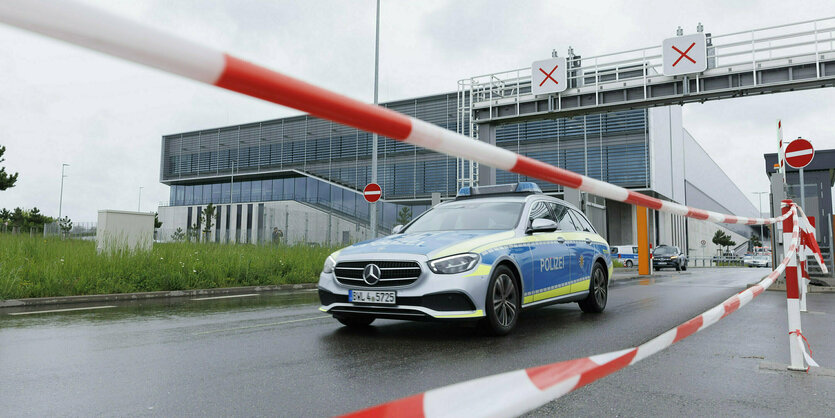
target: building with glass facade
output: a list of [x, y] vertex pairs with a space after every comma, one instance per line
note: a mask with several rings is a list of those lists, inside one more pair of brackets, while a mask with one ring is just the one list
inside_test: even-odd
[[[342, 243], [368, 238], [370, 206], [360, 193], [371, 177], [371, 134], [314, 117], [308, 115], [167, 135], [162, 137], [161, 182], [170, 186], [170, 201], [160, 209], [164, 239], [173, 228], [190, 229], [204, 221], [198, 214], [210, 203], [219, 209], [211, 239], [220, 242], [263, 242], [271, 240]], [[708, 156], [682, 127], [680, 107], [662, 107], [495, 126], [496, 145], [588, 176], [685, 204], [688, 187], [697, 184], [685, 177], [685, 151], [696, 154], [696, 160]], [[455, 158], [382, 137], [379, 138], [378, 181], [384, 192], [377, 206], [378, 231], [385, 231], [423, 212], [431, 205], [433, 192], [443, 199], [454, 198], [458, 182]], [[589, 196], [581, 204], [601, 234], [609, 238], [612, 244], [631, 244], [634, 240], [634, 211], [625, 205]], [[381, 104], [388, 108], [452, 130], [458, 130], [458, 95], [450, 93]], [[654, 241], [687, 247], [687, 225], [684, 219], [657, 216], [654, 221]], [[706, 193], [707, 199], [730, 212], [750, 217], [753, 205], [731, 208], [721, 202], [738, 201], [742, 193], [736, 190]], [[500, 170], [495, 175], [497, 183], [536, 181], [547, 194], [562, 195], [562, 187]], [[715, 163], [711, 169], [727, 179]]]

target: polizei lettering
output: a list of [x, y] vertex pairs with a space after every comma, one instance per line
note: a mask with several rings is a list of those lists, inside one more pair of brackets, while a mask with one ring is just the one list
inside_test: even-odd
[[546, 258], [540, 259], [540, 271], [549, 271], [560, 270], [564, 268], [564, 257], [550, 257]]

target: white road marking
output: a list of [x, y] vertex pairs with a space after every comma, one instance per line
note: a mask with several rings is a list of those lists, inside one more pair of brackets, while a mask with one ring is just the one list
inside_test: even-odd
[[320, 316], [279, 322], [265, 324], [261, 324], [248, 326], [231, 328], [193, 333], [193, 335], [203, 335], [223, 332], [241, 330], [273, 326], [308, 321], [322, 319], [332, 317], [329, 315]]
[[48, 310], [38, 311], [20, 312], [16, 312], [10, 313], [7, 315], [26, 315], [47, 313], [64, 312], [75, 311], [90, 310], [111, 308], [115, 308], [117, 306], [108, 305], [106, 306], [96, 306], [92, 307], [72, 308], [62, 309]]
[[213, 300], [220, 299], [237, 298], [248, 297], [257, 296], [260, 294], [242, 294], [240, 295], [216, 296], [216, 297], [195, 298], [189, 299], [193, 301]]

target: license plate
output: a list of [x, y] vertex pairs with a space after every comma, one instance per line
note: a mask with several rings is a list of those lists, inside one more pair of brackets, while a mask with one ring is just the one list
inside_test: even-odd
[[396, 291], [375, 291], [353, 290], [349, 290], [349, 301], [357, 303], [371, 303], [392, 304], [396, 303]]

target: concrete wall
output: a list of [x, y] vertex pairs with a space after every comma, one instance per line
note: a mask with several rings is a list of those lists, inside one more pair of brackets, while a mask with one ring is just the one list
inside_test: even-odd
[[[219, 229], [216, 223], [207, 239], [212, 242], [251, 243], [268, 243], [273, 241], [275, 232], [280, 231], [281, 241], [291, 244], [300, 243], [313, 243], [339, 245], [361, 241], [370, 238], [370, 230], [349, 219], [330, 214], [316, 207], [290, 200], [220, 205]], [[196, 223], [196, 214], [198, 206], [159, 207], [159, 217], [163, 225], [157, 236], [162, 241], [172, 241], [172, 235], [177, 228], [187, 231], [188, 209], [192, 209], [192, 223]], [[237, 229], [237, 215], [239, 205], [241, 212], [241, 227]], [[252, 217], [248, 212], [248, 205], [252, 205]], [[377, 231], [384, 235], [388, 231]], [[232, 211], [226, 216], [231, 206]]]
[[111, 210], [99, 210], [98, 215], [96, 242], [98, 252], [131, 251], [148, 251], [153, 248], [154, 213], [147, 213]]
[[682, 115], [680, 106], [668, 106], [648, 109], [649, 119], [649, 129], [650, 175], [651, 189], [667, 199], [683, 204], [685, 197], [684, 185], [685, 173], [685, 152], [683, 140]]
[[[738, 246], [749, 239], [727, 228], [723, 225], [715, 224], [710, 222], [691, 219], [687, 219], [688, 229], [689, 232], [687, 245], [689, 257], [700, 257], [704, 256], [711, 257], [718, 254], [720, 248], [712, 243], [712, 239], [717, 230], [721, 230], [730, 235], [732, 239]], [[705, 248], [701, 247], [701, 239], [706, 242]]]

